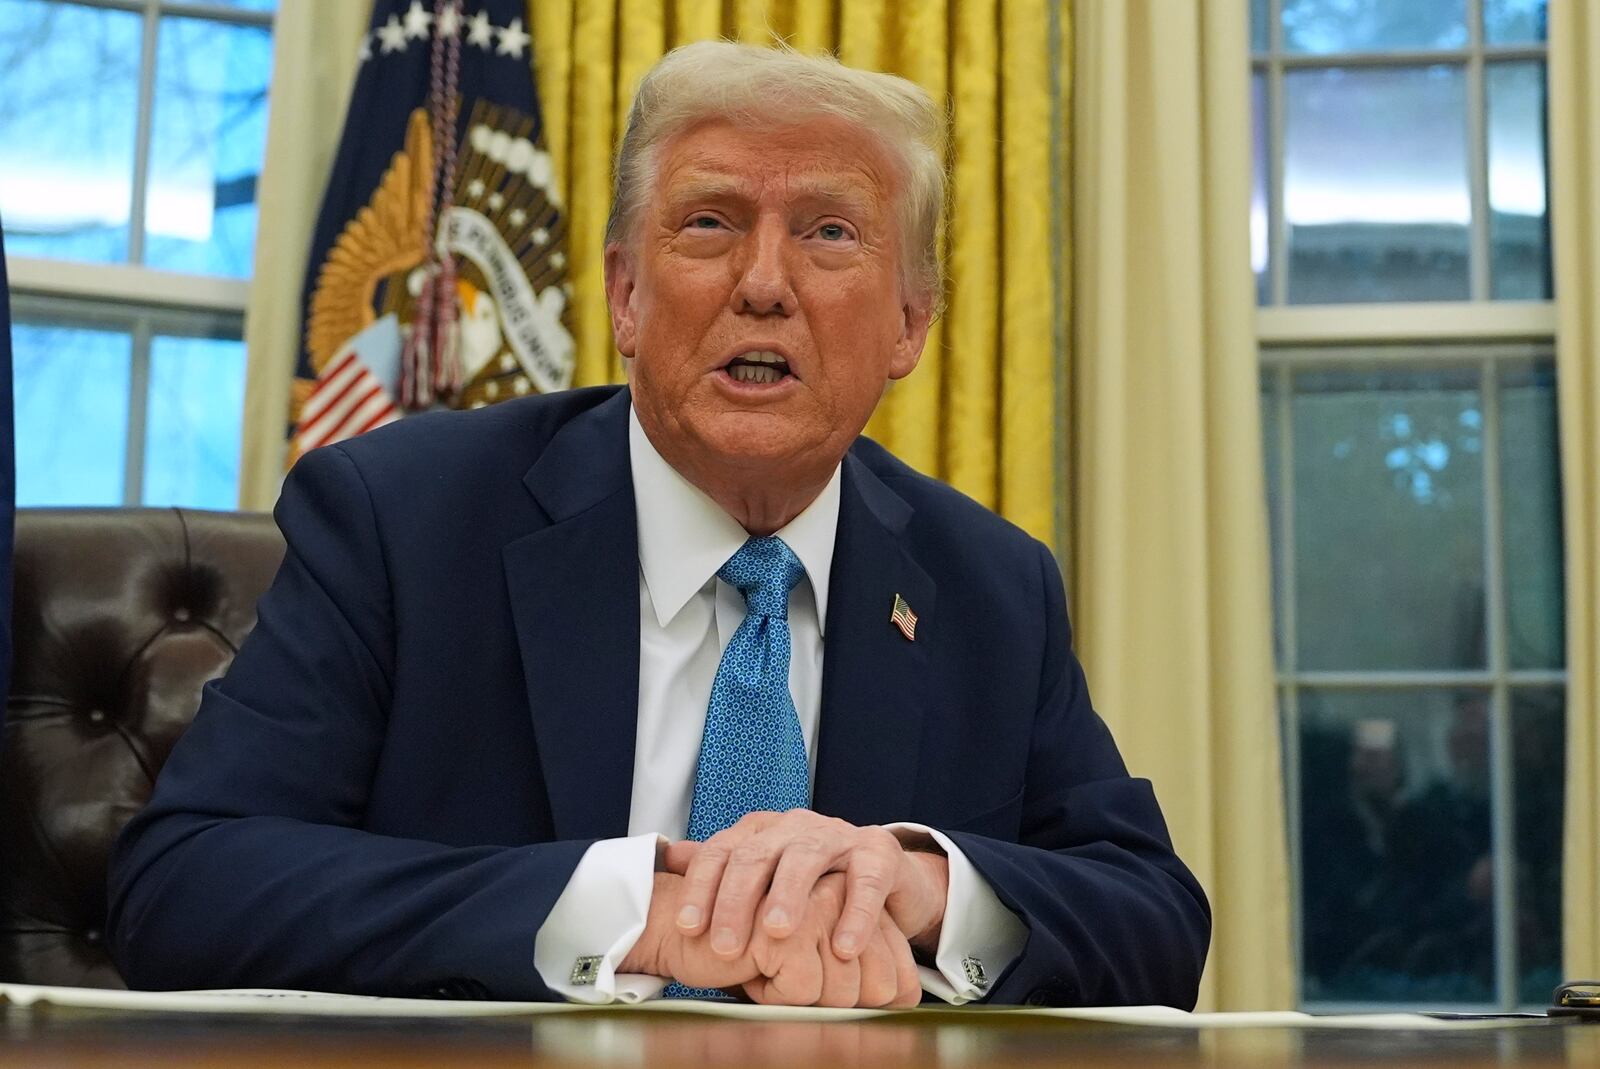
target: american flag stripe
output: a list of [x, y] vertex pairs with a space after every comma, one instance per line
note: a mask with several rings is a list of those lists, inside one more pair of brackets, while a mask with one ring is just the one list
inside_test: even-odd
[[399, 412], [392, 399], [379, 381], [352, 352], [325, 369], [306, 404], [296, 436], [297, 444], [302, 452], [353, 437], [399, 418]]
[[325, 438], [339, 433], [341, 429], [351, 426], [351, 417], [374, 396], [381, 394], [383, 388], [368, 375], [364, 375], [351, 386], [343, 390], [339, 399], [334, 402], [316, 419], [306, 425], [306, 433], [313, 437]]
[[378, 399], [382, 404], [365, 406], [363, 411], [371, 413], [370, 418], [355, 429], [351, 436], [358, 436], [376, 428], [396, 421], [400, 418], [398, 408], [385, 396], [381, 395]]
[[312, 394], [308, 399], [301, 416], [301, 427], [308, 427], [314, 423], [325, 413], [329, 406], [341, 398], [346, 391], [359, 381], [361, 369], [353, 350], [326, 369], [318, 378]]
[[900, 630], [907, 640], [914, 641], [917, 617], [908, 604], [897, 593], [891, 614], [891, 622]]
[[318, 392], [306, 400], [306, 414], [315, 414], [314, 404], [321, 403], [324, 407], [328, 401], [321, 391], [337, 380], [341, 382], [348, 382], [354, 377], [357, 366], [354, 349], [324, 368], [317, 378]]

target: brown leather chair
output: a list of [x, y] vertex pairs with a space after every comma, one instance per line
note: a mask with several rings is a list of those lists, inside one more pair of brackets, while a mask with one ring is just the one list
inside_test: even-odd
[[148, 799], [157, 773], [196, 711], [203, 682], [222, 674], [255, 621], [255, 606], [283, 556], [283, 541], [269, 516], [166, 509], [20, 509], [16, 525], [13, 671], [0, 769], [0, 981], [104, 987], [125, 987], [105, 949], [106, 872], [110, 848], [121, 827]]

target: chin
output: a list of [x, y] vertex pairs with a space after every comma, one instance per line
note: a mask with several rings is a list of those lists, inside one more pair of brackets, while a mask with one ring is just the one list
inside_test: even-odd
[[732, 411], [723, 413], [696, 430], [703, 447], [731, 466], [739, 468], [772, 470], [801, 461], [815, 463], [830, 444], [813, 434], [806, 434], [789, 419], [769, 411]]

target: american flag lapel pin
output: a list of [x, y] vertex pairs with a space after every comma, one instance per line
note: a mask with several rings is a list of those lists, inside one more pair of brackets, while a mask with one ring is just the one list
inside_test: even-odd
[[897, 592], [894, 598], [890, 621], [904, 636], [909, 641], [915, 641], [915, 632], [918, 618], [909, 605]]

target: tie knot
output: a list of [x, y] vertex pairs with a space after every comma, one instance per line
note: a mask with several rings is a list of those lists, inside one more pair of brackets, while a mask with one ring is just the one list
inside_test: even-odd
[[783, 619], [787, 618], [788, 594], [805, 573], [803, 566], [789, 547], [777, 536], [750, 538], [717, 572], [720, 579], [739, 590], [746, 600], [748, 612]]

